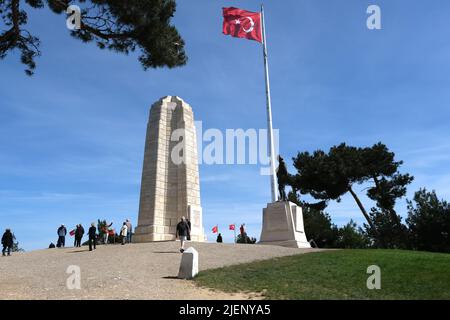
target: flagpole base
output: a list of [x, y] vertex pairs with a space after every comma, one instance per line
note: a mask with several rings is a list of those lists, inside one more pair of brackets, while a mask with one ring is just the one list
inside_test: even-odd
[[311, 248], [311, 246], [307, 240], [304, 229], [302, 208], [291, 202], [287, 201], [278, 201], [276, 202], [268, 203], [267, 207], [263, 209], [263, 226], [259, 244], [268, 245], [274, 245], [286, 247], [301, 248]]

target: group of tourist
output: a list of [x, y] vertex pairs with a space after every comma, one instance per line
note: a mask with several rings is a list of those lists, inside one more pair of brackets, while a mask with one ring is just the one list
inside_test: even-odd
[[[103, 234], [103, 243], [107, 245], [110, 235], [116, 236], [114, 229], [112, 229], [113, 222], [112, 222], [96, 227], [93, 222], [87, 232], [88, 238], [89, 252], [96, 249], [98, 234]], [[184, 252], [184, 246], [186, 241], [191, 240], [191, 222], [183, 216], [176, 227], [176, 236], [180, 241], [180, 253]], [[6, 229], [2, 237], [1, 242], [3, 246], [2, 253], [3, 256], [10, 256], [13, 248], [14, 236], [10, 229]], [[122, 224], [119, 235], [121, 239], [121, 244], [131, 243], [132, 239], [132, 225], [129, 219], [127, 219]], [[77, 224], [75, 228], [69, 234], [74, 237], [74, 247], [81, 247], [82, 243], [82, 239], [85, 233], [85, 230], [81, 224]], [[58, 239], [56, 247], [60, 248], [64, 248], [67, 234], [67, 227], [62, 223], [57, 230]], [[221, 235], [220, 233], [216, 242], [223, 242]], [[56, 246], [52, 243], [48, 248], [53, 248]], [[241, 226], [241, 233], [243, 233], [243, 226]]]
[[[108, 244], [109, 236], [116, 236], [115, 230], [112, 228], [113, 222], [111, 222], [96, 226], [92, 223], [87, 233], [88, 239], [89, 251], [95, 250], [97, 244], [98, 234], [102, 234], [102, 240], [104, 244]], [[181, 245], [180, 252], [184, 253], [184, 246], [186, 241], [190, 240], [191, 222], [183, 216], [177, 225], [176, 230], [176, 236], [180, 241]], [[120, 230], [119, 235], [121, 239], [121, 244], [124, 245], [132, 242], [132, 225], [129, 218], [123, 223]], [[69, 234], [74, 237], [74, 247], [81, 247], [83, 237], [86, 231], [80, 223]], [[57, 230], [58, 239], [57, 246], [59, 248], [65, 248], [65, 240], [67, 233], [67, 229], [64, 224], [62, 224]], [[52, 243], [49, 248], [53, 248], [55, 247]]]
[[74, 230], [74, 247], [81, 247], [81, 241], [83, 236], [85, 232], [85, 231], [82, 225], [80, 224], [78, 224]]
[[[93, 222], [87, 232], [88, 238], [89, 251], [96, 249], [98, 234], [104, 235], [102, 239], [104, 244], [108, 244], [109, 238], [110, 235], [114, 237], [116, 236], [115, 230], [112, 228], [113, 222], [111, 222], [108, 224], [95, 226]], [[123, 223], [121, 227], [119, 235], [121, 239], [121, 244], [124, 245], [127, 243], [131, 243], [132, 239], [132, 225], [130, 219], [126, 219]], [[83, 228], [82, 224], [77, 224], [75, 228], [70, 233], [71, 236], [74, 236], [74, 247], [81, 247], [82, 243], [82, 239], [85, 233], [85, 229]], [[65, 248], [65, 241], [67, 234], [67, 229], [64, 224], [62, 224], [57, 230], [58, 239], [56, 247], [61, 248]], [[53, 248], [56, 246], [52, 243], [48, 248]]]

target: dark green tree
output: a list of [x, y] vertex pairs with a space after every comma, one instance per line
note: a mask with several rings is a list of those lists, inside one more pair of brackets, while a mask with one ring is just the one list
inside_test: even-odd
[[362, 228], [358, 228], [356, 223], [352, 219], [346, 225], [338, 229], [338, 238], [336, 247], [350, 249], [357, 249], [366, 248], [370, 246], [370, 242], [361, 229]]
[[314, 240], [315, 244], [320, 248], [333, 248], [337, 246], [338, 234], [338, 229], [331, 221], [331, 217], [325, 212], [313, 208], [305, 205], [302, 205], [303, 211], [304, 226], [306, 234], [308, 240]]
[[429, 192], [425, 189], [420, 189], [415, 195], [412, 201], [408, 201], [408, 217], [406, 221], [409, 228], [411, 238], [415, 249], [422, 250], [440, 252], [446, 252], [450, 253], [450, 204], [445, 201], [438, 198], [435, 191]]
[[370, 216], [372, 223], [376, 227], [377, 233], [374, 233], [372, 228], [369, 228], [366, 224], [366, 233], [373, 241], [376, 247], [391, 248], [408, 248], [409, 246], [407, 227], [402, 223], [402, 219], [396, 212], [394, 208], [397, 200], [405, 196], [407, 189], [407, 185], [413, 181], [413, 177], [408, 174], [401, 174], [398, 172], [399, 168], [403, 163], [402, 161], [395, 161], [395, 154], [389, 151], [384, 144], [379, 143], [369, 148], [362, 149], [362, 158], [363, 166], [367, 169], [369, 181], [373, 181], [373, 186], [368, 189], [367, 196], [376, 203], [376, 207], [371, 209]]
[[[297, 170], [297, 174], [291, 179], [294, 194], [298, 191], [302, 194], [308, 194], [321, 201], [315, 205], [324, 205], [330, 200], [339, 201], [344, 194], [350, 193], [367, 221], [367, 231], [370, 236], [378, 239], [380, 244], [385, 244], [391, 237], [380, 233], [390, 228], [388, 234], [400, 233], [399, 239], [404, 239], [406, 234], [406, 228], [401, 222], [401, 218], [396, 214], [394, 207], [397, 200], [405, 195], [407, 185], [414, 179], [407, 174], [401, 174], [397, 171], [403, 162], [395, 160], [395, 154], [389, 151], [385, 145], [379, 143], [367, 148], [350, 147], [343, 143], [330, 149], [328, 153], [318, 150], [311, 154], [307, 152], [300, 153], [294, 159], [294, 166]], [[363, 183], [374, 183], [367, 191], [367, 196], [375, 202], [377, 206], [368, 213], [355, 191], [354, 186]], [[394, 246], [404, 242], [398, 239]], [[290, 196], [295, 198], [295, 194]]]
[[[292, 189], [288, 194], [287, 200], [292, 202], [302, 207], [304, 206], [320, 211], [324, 211], [327, 206], [327, 201], [321, 201], [314, 203], [307, 202], [303, 201], [300, 200], [300, 196], [298, 191], [293, 187], [292, 188]], [[290, 181], [294, 181], [294, 179], [292, 175]]]
[[[364, 224], [365, 234], [367, 238], [369, 238], [373, 246], [377, 248], [384, 248], [407, 249], [411, 247], [410, 241], [409, 240], [407, 227], [401, 222], [401, 217], [394, 212], [394, 213], [387, 212], [374, 207], [369, 214], [372, 223], [375, 227], [376, 232], [366, 224]], [[393, 215], [395, 215], [396, 219], [392, 219]]]
[[368, 197], [376, 202], [377, 207], [392, 214], [392, 219], [400, 221], [393, 210], [397, 199], [402, 198], [407, 192], [406, 186], [413, 181], [413, 177], [408, 174], [400, 174], [398, 171], [403, 162], [401, 161], [395, 161], [395, 154], [389, 151], [387, 147], [381, 143], [379, 143], [369, 148], [360, 149], [361, 155], [361, 164], [364, 169], [366, 175], [366, 179], [373, 182], [373, 186], [367, 192]]
[[323, 201], [335, 200], [339, 202], [344, 194], [350, 192], [365, 218], [370, 226], [373, 227], [370, 217], [356, 193], [353, 189], [354, 185], [365, 181], [367, 175], [361, 162], [361, 154], [360, 149], [348, 146], [344, 143], [338, 146], [332, 147], [328, 154], [321, 150], [317, 150], [312, 155], [308, 152], [299, 153], [294, 159], [294, 166], [297, 170], [297, 173], [292, 180], [294, 190], [298, 190], [302, 194], [309, 194], [315, 199]]
[[387, 248], [409, 248], [408, 233], [407, 227], [402, 222], [402, 218], [396, 212], [394, 208], [397, 200], [405, 196], [407, 189], [407, 185], [413, 181], [413, 177], [408, 174], [400, 174], [398, 170], [403, 163], [402, 161], [395, 161], [395, 154], [389, 151], [384, 144], [378, 143], [371, 147], [362, 149], [361, 161], [368, 174], [367, 177], [369, 181], [373, 182], [373, 186], [368, 189], [367, 196], [376, 203], [376, 207], [372, 208], [369, 215], [373, 225], [377, 231], [376, 233], [367, 225], [365, 224], [366, 234], [373, 242], [376, 247]]
[[139, 60], [144, 69], [168, 66], [170, 68], [186, 64], [187, 59], [184, 48], [185, 43], [174, 26], [169, 23], [174, 15], [176, 8], [176, 0], [31, 0], [0, 0], [0, 18], [4, 26], [0, 25], [0, 59], [4, 58], [14, 50], [19, 50], [21, 54], [21, 61], [26, 67], [25, 73], [32, 75], [36, 67], [35, 58], [41, 55], [39, 38], [26, 28], [28, 21], [28, 14], [29, 10], [45, 8], [45, 3], [55, 14], [66, 14], [66, 9], [71, 5], [82, 5], [80, 30], [71, 31], [72, 36], [84, 42], [95, 42], [100, 49], [108, 49], [127, 54], [138, 49], [140, 50]]
[[257, 240], [256, 239], [256, 238], [251, 237], [253, 238], [248, 237], [245, 233], [243, 237], [241, 234], [238, 234], [236, 238], [236, 243], [245, 244], [255, 244]]

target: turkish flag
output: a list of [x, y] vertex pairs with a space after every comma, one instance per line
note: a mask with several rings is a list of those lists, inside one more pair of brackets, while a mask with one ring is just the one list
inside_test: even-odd
[[214, 233], [218, 233], [218, 226], [216, 226], [212, 228], [212, 232]]
[[261, 21], [261, 14], [258, 12], [253, 12], [247, 11], [232, 7], [223, 8], [223, 15], [224, 19], [223, 24], [223, 33], [226, 35], [230, 35], [234, 37], [243, 38], [260, 42], [262, 42]]
[[229, 225], [229, 230], [235, 230], [235, 225], [233, 224], [231, 225]]
[[70, 236], [74, 236], [75, 234], [75, 230], [72, 230], [69, 232]]

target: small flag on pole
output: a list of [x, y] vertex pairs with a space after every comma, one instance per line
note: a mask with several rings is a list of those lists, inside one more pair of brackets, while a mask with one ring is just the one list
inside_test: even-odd
[[74, 236], [75, 234], [75, 230], [72, 230], [69, 232], [70, 236]]
[[257, 41], [262, 43], [261, 14], [258, 12], [252, 12], [232, 7], [223, 8], [223, 33], [226, 35], [230, 35], [234, 37], [243, 38]]
[[218, 226], [217, 225], [213, 227], [212, 230], [213, 233], [218, 233]]
[[236, 225], [233, 224], [229, 225], [229, 230], [235, 230], [235, 226]]

